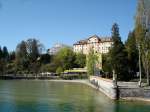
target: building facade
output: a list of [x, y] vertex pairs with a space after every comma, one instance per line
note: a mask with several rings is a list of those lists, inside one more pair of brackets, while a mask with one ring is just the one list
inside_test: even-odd
[[112, 38], [109, 37], [101, 38], [99, 36], [95, 35], [93, 36], [92, 36], [87, 39], [78, 41], [78, 42], [73, 45], [73, 48], [74, 52], [78, 53], [82, 53], [86, 55], [88, 55], [88, 54], [92, 48], [93, 51], [94, 49], [94, 53], [98, 56], [98, 60], [95, 66], [95, 69], [102, 69], [102, 54], [104, 54], [108, 53], [113, 44]]
[[93, 49], [95, 53], [104, 54], [108, 53], [110, 48], [111, 48], [113, 43], [112, 38], [109, 37], [101, 38], [99, 36], [95, 35], [93, 36], [92, 36], [87, 39], [78, 41], [78, 42], [73, 45], [73, 48], [74, 52], [79, 53], [79, 52], [87, 55], [90, 51], [92, 49]]

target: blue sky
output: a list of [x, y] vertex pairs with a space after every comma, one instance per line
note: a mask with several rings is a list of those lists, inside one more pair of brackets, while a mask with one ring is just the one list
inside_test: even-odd
[[46, 49], [52, 46], [56, 43], [62, 43], [70, 45], [81, 39], [86, 38], [95, 34], [101, 36], [111, 36], [111, 28], [113, 23], [116, 22], [119, 24], [120, 29], [120, 33], [123, 40], [126, 40], [129, 31], [133, 29], [134, 25], [134, 18], [136, 10], [137, 0], [0, 0], [0, 46], [7, 46], [10, 51], [15, 50], [16, 46], [21, 40], [25, 40], [29, 38], [35, 38], [39, 39], [41, 43], [43, 43]]

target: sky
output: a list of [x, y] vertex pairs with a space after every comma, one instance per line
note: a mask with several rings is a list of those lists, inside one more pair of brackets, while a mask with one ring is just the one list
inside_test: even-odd
[[11, 51], [16, 49], [17, 44], [23, 40], [27, 40], [29, 38], [36, 38], [45, 46], [45, 50], [51, 47], [56, 43], [61, 43], [66, 44], [72, 46], [75, 42], [89, 37], [93, 35], [104, 36], [111, 36], [111, 28], [114, 22], [118, 23], [120, 30], [120, 34], [123, 41], [125, 41], [129, 32], [133, 30], [134, 26], [134, 18], [136, 11], [137, 4], [137, 0], [0, 0], [0, 46], [7, 46], [8, 50]]

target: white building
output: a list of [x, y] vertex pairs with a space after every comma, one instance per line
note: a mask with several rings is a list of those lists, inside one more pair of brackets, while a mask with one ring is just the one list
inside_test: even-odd
[[58, 51], [59, 53], [59, 50], [67, 46], [63, 44], [57, 44], [59, 43], [55, 44], [52, 48], [48, 49], [48, 54], [53, 55], [55, 55]]
[[102, 54], [108, 53], [110, 48], [111, 48], [113, 43], [112, 38], [109, 37], [101, 38], [99, 36], [95, 35], [93, 36], [92, 36], [87, 39], [78, 41], [78, 42], [73, 45], [73, 48], [74, 52], [82, 52], [84, 54], [88, 54], [91, 48], [95, 51], [94, 52]]

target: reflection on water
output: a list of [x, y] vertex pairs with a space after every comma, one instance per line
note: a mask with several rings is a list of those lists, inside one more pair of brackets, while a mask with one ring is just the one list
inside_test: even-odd
[[142, 102], [134, 102], [116, 101], [116, 102], [109, 99], [104, 95], [100, 93], [94, 89], [83, 84], [74, 83], [43, 81], [17, 80], [19, 81], [11, 80], [9, 81], [0, 81], [0, 112], [149, 112], [150, 108], [150, 104]]

